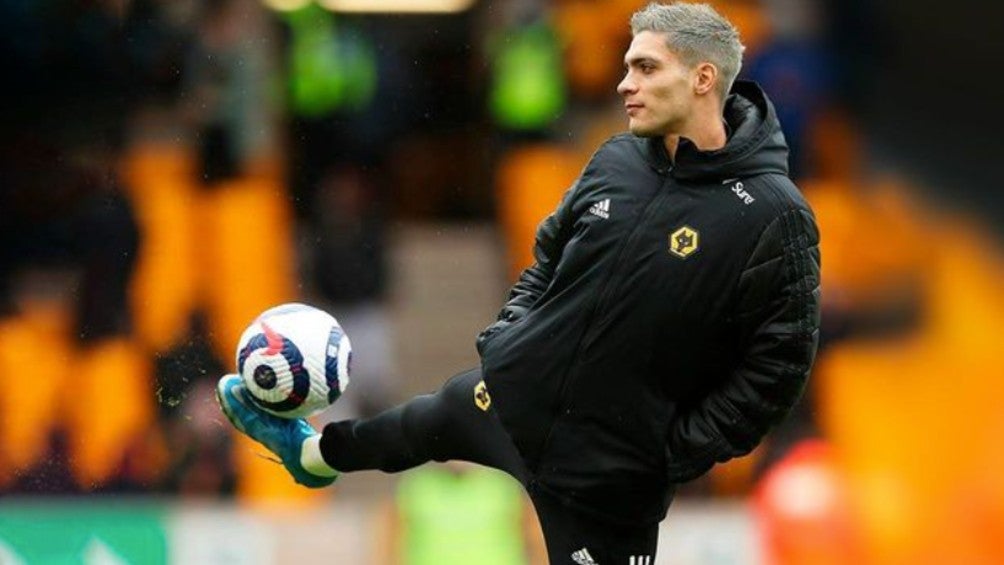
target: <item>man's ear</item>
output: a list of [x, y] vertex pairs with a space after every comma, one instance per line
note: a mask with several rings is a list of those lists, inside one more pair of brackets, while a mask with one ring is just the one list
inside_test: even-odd
[[702, 62], [695, 67], [694, 84], [694, 90], [696, 95], [705, 95], [713, 90], [718, 78], [718, 70], [716, 66], [708, 62]]

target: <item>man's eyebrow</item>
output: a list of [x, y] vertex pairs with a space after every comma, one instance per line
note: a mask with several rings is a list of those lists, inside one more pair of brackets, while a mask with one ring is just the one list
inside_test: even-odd
[[641, 55], [625, 59], [624, 64], [625, 67], [636, 66], [642, 63], [648, 62], [651, 63], [656, 63], [656, 60], [650, 56]]

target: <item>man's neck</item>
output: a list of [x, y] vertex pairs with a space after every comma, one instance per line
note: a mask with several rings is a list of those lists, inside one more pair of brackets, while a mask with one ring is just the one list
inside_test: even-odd
[[681, 137], [688, 138], [700, 151], [709, 151], [723, 148], [727, 141], [727, 133], [721, 114], [717, 112], [713, 114], [709, 113], [706, 118], [695, 120], [683, 128], [681, 132], [666, 135], [664, 141], [669, 157], [675, 161], [676, 153]]

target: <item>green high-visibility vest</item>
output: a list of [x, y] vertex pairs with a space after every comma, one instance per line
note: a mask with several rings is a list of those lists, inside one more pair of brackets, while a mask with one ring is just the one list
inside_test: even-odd
[[519, 484], [505, 473], [477, 466], [458, 474], [438, 465], [427, 465], [405, 474], [399, 484], [397, 498], [398, 511], [404, 526], [405, 538], [402, 542], [404, 565], [527, 565], [527, 555], [522, 533], [523, 501]]
[[490, 107], [496, 124], [504, 128], [521, 131], [544, 129], [558, 119], [563, 112], [566, 104], [566, 82], [562, 63], [560, 42], [555, 32], [546, 21], [538, 21], [525, 27], [506, 31], [504, 36], [498, 38], [494, 48], [492, 87], [490, 95]]
[[312, 3], [284, 15], [291, 30], [291, 43], [289, 53], [290, 104], [294, 113], [308, 117], [321, 117], [337, 110], [360, 110], [365, 108], [373, 98], [377, 83], [377, 60], [372, 48], [365, 37], [344, 26], [337, 25], [333, 14]]

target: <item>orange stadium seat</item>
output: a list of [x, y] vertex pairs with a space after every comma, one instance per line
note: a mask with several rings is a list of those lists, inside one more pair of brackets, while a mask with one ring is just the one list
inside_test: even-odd
[[625, 19], [615, 15], [623, 8], [615, 2], [604, 1], [583, 2], [566, 0], [558, 3], [555, 9], [555, 26], [565, 46], [565, 71], [570, 85], [574, 93], [588, 99], [601, 99], [615, 96], [614, 88], [621, 72], [623, 53], [630, 40], [630, 31]]
[[1004, 300], [998, 291], [1004, 268], [988, 242], [993, 240], [964, 223], [941, 218], [927, 225], [924, 322], [915, 334], [893, 341], [844, 343], [830, 349], [817, 370], [822, 402], [821, 416], [824, 429], [845, 454], [856, 507], [865, 526], [870, 555], [879, 563], [991, 563], [1004, 561], [1000, 540], [1001, 524], [994, 519], [1004, 516], [1003, 448], [999, 439], [1004, 423], [999, 407], [1004, 371], [995, 357], [1004, 313]]
[[189, 150], [176, 145], [155, 144], [135, 146], [125, 160], [124, 174], [142, 234], [136, 270], [132, 280], [130, 298], [135, 334], [141, 342], [153, 352], [164, 352], [187, 335], [190, 314], [196, 308], [199, 267], [196, 262], [197, 238], [197, 193], [193, 183], [194, 167], [193, 156]]
[[218, 357], [228, 362], [232, 361], [235, 347], [243, 330], [260, 313], [268, 307], [296, 298], [296, 258], [292, 220], [285, 189], [278, 183], [264, 178], [231, 180], [204, 196], [199, 213], [199, 262], [202, 273], [207, 310], [212, 330], [212, 344]]
[[5, 376], [0, 379], [0, 487], [8, 483], [18, 474], [37, 464], [48, 452], [50, 435], [61, 422], [61, 401], [71, 393], [67, 387], [73, 368], [72, 317], [65, 305], [43, 302], [23, 303], [20, 316], [0, 320], [0, 366], [5, 367]]
[[557, 206], [562, 196], [574, 181], [583, 163], [575, 153], [560, 146], [541, 144], [517, 148], [504, 155], [498, 168], [496, 186], [499, 219], [505, 238], [509, 261], [510, 280], [515, 280], [521, 271], [534, 263], [533, 250], [537, 225]]
[[855, 305], [859, 309], [893, 300], [914, 286], [924, 269], [926, 253], [924, 226], [928, 223], [920, 206], [909, 197], [910, 189], [894, 179], [873, 180], [865, 174], [859, 135], [845, 115], [835, 110], [824, 115], [813, 125], [810, 145], [816, 174], [798, 183], [815, 211], [820, 229], [820, 248], [823, 256], [822, 285], [824, 302]]
[[152, 389], [152, 367], [149, 359], [138, 345], [126, 338], [113, 338], [91, 345], [77, 353], [72, 370], [73, 387], [65, 387], [70, 454], [73, 472], [80, 486], [89, 489], [102, 484], [119, 470], [125, 450], [147, 432], [155, 416], [155, 393]]

